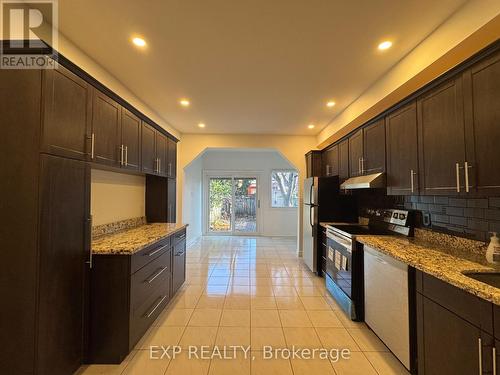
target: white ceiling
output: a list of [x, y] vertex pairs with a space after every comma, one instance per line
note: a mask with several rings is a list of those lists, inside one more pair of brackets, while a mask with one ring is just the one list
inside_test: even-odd
[[[346, 107], [463, 4], [465, 0], [361, 0], [355, 1], [335, 0], [79, 0], [59, 0], [59, 26], [62, 33], [113, 75], [167, 122], [183, 133], [233, 133], [316, 134]], [[129, 42], [134, 34], [142, 35], [148, 43], [146, 50], [139, 50]], [[384, 52], [377, 51], [378, 42], [386, 39], [394, 40], [394, 47]], [[180, 107], [178, 100], [182, 97], [190, 98], [192, 104], [188, 109]], [[338, 104], [332, 109], [326, 108], [325, 104], [331, 98]], [[315, 130], [307, 130], [308, 123], [316, 124]], [[207, 124], [203, 130], [197, 127], [199, 121]]]

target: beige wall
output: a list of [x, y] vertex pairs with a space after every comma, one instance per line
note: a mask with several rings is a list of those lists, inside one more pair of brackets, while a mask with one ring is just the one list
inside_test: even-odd
[[93, 169], [91, 175], [91, 212], [93, 219], [93, 225], [100, 225], [131, 218], [141, 217], [145, 215], [145, 177], [141, 176], [129, 175]]

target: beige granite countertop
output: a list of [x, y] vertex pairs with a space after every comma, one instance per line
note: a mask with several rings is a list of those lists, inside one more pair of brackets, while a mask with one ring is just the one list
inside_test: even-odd
[[500, 289], [494, 287], [465, 276], [462, 272], [491, 272], [500, 271], [500, 267], [487, 263], [483, 252], [479, 249], [468, 249], [444, 243], [440, 244], [432, 242], [419, 238], [412, 238], [393, 236], [368, 236], [357, 236], [356, 239], [360, 242], [426, 273], [497, 305], [500, 305]]
[[153, 223], [143, 225], [111, 234], [98, 237], [92, 240], [92, 250], [93, 254], [133, 254], [143, 249], [149, 245], [173, 234], [187, 227], [187, 224], [167, 223]]

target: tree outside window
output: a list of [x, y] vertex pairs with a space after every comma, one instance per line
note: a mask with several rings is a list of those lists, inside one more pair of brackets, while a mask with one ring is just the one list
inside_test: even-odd
[[288, 171], [272, 171], [271, 176], [271, 207], [276, 208], [289, 208], [298, 207], [298, 172], [290, 170]]

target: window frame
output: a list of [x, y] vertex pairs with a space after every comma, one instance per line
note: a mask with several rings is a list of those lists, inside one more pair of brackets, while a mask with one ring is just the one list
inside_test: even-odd
[[[269, 201], [269, 207], [274, 210], [286, 210], [297, 209], [299, 206], [299, 194], [300, 190], [298, 185], [299, 183], [299, 173], [297, 170], [293, 169], [272, 169], [270, 174], [269, 177], [269, 186], [270, 190]], [[297, 176], [297, 205], [295, 206], [274, 206], [273, 203], [273, 174], [279, 172], [295, 173]]]

